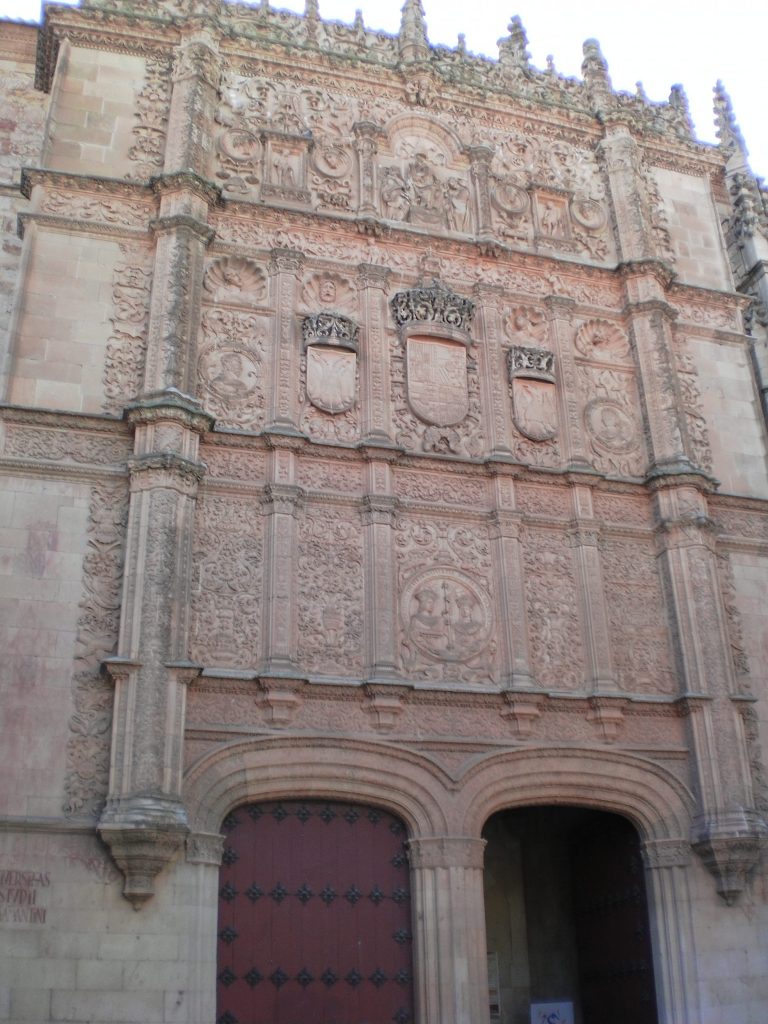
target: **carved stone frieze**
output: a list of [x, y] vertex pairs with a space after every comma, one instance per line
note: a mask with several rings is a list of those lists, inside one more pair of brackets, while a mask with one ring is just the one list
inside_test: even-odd
[[299, 622], [298, 660], [304, 671], [340, 675], [359, 676], [363, 669], [363, 555], [362, 536], [359, 518], [354, 513], [311, 505], [300, 525], [298, 562]]
[[192, 657], [200, 664], [254, 669], [261, 661], [261, 640], [263, 536], [263, 521], [251, 499], [206, 494], [198, 502], [193, 549], [192, 576]]
[[526, 598], [534, 675], [540, 685], [553, 690], [566, 690], [580, 687], [583, 683], [584, 662], [573, 553], [563, 532], [546, 531], [528, 527], [523, 542]]
[[128, 508], [127, 486], [121, 481], [97, 483], [92, 489], [87, 534], [87, 549], [83, 566], [83, 596], [80, 603], [72, 691], [73, 710], [69, 720], [69, 737], [67, 741], [64, 810], [68, 816], [98, 816], [106, 796], [109, 776], [113, 691], [111, 684], [101, 673], [102, 662], [116, 649], [120, 619], [120, 602]]
[[112, 280], [112, 332], [107, 343], [104, 367], [104, 412], [120, 413], [126, 404], [136, 398], [142, 386], [146, 353], [150, 295], [152, 276], [149, 248], [120, 245], [122, 260], [115, 267]]

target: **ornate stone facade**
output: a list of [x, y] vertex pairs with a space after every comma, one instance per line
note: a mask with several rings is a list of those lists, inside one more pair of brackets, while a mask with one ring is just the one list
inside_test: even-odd
[[[83, 0], [79, 8], [48, 6], [42, 27], [5, 24], [0, 51], [8, 113], [1, 150], [3, 364], [0, 446], [4, 677], [9, 780], [2, 790], [2, 926], [14, 948], [9, 1020], [215, 1021], [216, 887], [224, 818], [240, 803], [304, 799], [349, 800], [387, 808], [407, 825], [414, 912], [416, 1020], [421, 1024], [461, 1024], [489, 1020], [482, 886], [482, 829], [492, 813], [541, 804], [608, 810], [633, 822], [645, 857], [658, 1015], [661, 1024], [755, 1021], [767, 1002], [766, 750], [768, 746], [768, 401], [768, 199], [750, 169], [727, 96], [716, 90], [720, 146], [696, 143], [678, 87], [666, 104], [614, 92], [597, 43], [585, 43], [582, 81], [531, 66], [521, 24], [514, 18], [496, 61], [428, 44], [420, 0], [406, 0], [398, 36], [321, 20], [312, 1], [304, 14], [213, 0], [106, 0]], [[120, 975], [93, 971], [96, 964], [121, 963]], [[38, 955], [51, 972], [29, 981]], [[721, 1001], [720, 972], [733, 986]]]

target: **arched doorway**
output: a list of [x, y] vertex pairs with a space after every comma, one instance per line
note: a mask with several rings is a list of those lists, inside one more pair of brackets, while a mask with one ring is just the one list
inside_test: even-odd
[[658, 1024], [644, 874], [638, 835], [631, 823], [618, 815], [572, 807], [528, 807], [496, 813], [486, 823], [485, 894], [490, 990], [491, 1020], [510, 1024], [590, 1024]]
[[243, 805], [228, 816], [222, 828], [226, 837], [219, 892], [217, 1024], [359, 1024], [365, 1020], [407, 1024], [413, 1017], [412, 948], [409, 870], [405, 851], [406, 829], [400, 820], [378, 808], [345, 803], [306, 800]]

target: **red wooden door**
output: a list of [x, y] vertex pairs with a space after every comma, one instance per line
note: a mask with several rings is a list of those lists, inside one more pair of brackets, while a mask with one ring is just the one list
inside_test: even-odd
[[220, 877], [217, 1024], [406, 1024], [413, 1019], [412, 953], [409, 872], [405, 851], [406, 830], [402, 822], [380, 809], [342, 803], [289, 801], [241, 806], [223, 824], [226, 840]]
[[572, 882], [583, 1018], [589, 1024], [658, 1024], [644, 874], [637, 832], [628, 821], [613, 815], [596, 814], [576, 835], [572, 848]]

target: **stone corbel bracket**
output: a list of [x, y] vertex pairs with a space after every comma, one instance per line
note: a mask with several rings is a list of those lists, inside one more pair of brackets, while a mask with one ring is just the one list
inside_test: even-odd
[[768, 827], [759, 815], [751, 810], [727, 813], [703, 820], [694, 825], [693, 848], [716, 879], [717, 892], [729, 906], [737, 903], [748, 884], [751, 875], [759, 861], [761, 853], [768, 840]]

